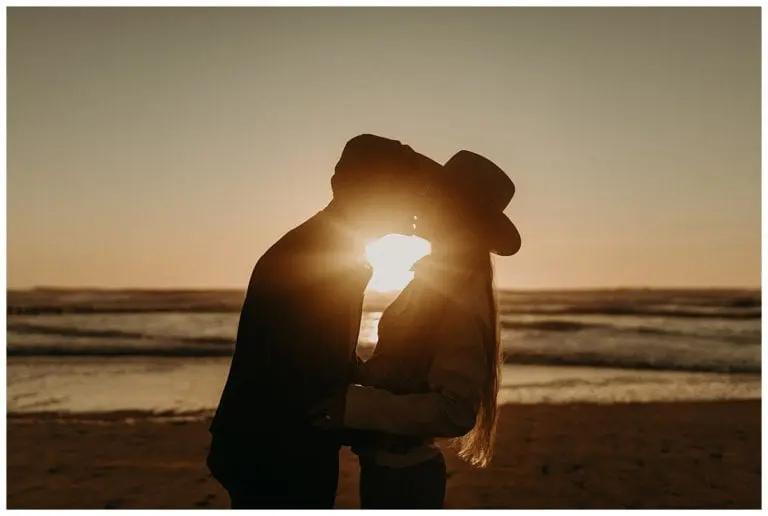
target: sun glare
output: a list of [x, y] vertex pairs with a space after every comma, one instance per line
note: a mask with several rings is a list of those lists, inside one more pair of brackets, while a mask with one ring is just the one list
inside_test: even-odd
[[429, 242], [419, 237], [396, 234], [390, 234], [370, 243], [366, 247], [366, 256], [368, 261], [373, 268], [373, 274], [367, 289], [382, 292], [390, 292], [403, 289], [413, 279], [413, 273], [410, 269], [416, 261], [430, 253], [431, 247]]

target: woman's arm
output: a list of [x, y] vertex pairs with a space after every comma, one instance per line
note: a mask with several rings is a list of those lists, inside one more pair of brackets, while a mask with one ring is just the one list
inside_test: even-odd
[[384, 384], [388, 373], [392, 370], [391, 363], [388, 363], [386, 357], [381, 354], [374, 353], [369, 359], [364, 361], [358, 357], [357, 368], [355, 382], [362, 386], [371, 386]]
[[[387, 379], [392, 375], [397, 373], [397, 367], [392, 367], [397, 365], [397, 359], [391, 356], [386, 346], [378, 345], [374, 349], [373, 353], [368, 359], [364, 361], [358, 357], [356, 376], [354, 383], [366, 386], [382, 386], [387, 385]], [[387, 310], [386, 314], [393, 309], [401, 311], [406, 308], [411, 304], [414, 293], [415, 284], [411, 282]], [[385, 331], [380, 327], [379, 331], [380, 335]], [[382, 315], [382, 319], [386, 318]]]
[[396, 395], [384, 390], [354, 384], [348, 388], [343, 422], [345, 427], [366, 430], [374, 430], [403, 435], [434, 437], [454, 437], [464, 435], [474, 427], [482, 393], [482, 387], [487, 375], [488, 362], [483, 342], [483, 321], [477, 316], [455, 303], [455, 309], [449, 311], [441, 321], [437, 334], [436, 351], [429, 374], [430, 393]]

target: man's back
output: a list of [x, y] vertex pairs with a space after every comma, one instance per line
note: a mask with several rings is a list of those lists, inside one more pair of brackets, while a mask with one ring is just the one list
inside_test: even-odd
[[320, 212], [287, 234], [266, 252], [254, 268], [240, 317], [236, 348], [226, 386], [211, 428], [212, 433], [222, 432], [234, 439], [239, 435], [270, 434], [293, 438], [289, 434], [317, 433], [306, 424], [306, 413], [311, 406], [329, 392], [348, 384], [354, 363], [354, 352], [363, 293], [370, 275], [366, 268], [354, 265], [352, 241], [326, 212]]

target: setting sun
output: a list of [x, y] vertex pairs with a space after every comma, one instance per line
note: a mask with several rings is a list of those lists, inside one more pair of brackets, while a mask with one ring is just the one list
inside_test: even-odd
[[370, 243], [366, 247], [366, 256], [368, 261], [373, 268], [374, 273], [368, 285], [368, 289], [380, 292], [389, 292], [403, 289], [413, 278], [413, 273], [410, 269], [416, 261], [430, 253], [431, 247], [430, 242], [415, 236], [406, 236], [398, 234], [390, 234]]

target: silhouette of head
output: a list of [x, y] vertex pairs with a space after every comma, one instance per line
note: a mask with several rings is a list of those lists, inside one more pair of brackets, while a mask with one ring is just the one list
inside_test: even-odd
[[417, 225], [417, 233], [437, 246], [449, 245], [455, 248], [473, 248], [479, 251], [508, 256], [517, 253], [521, 245], [521, 237], [516, 227], [503, 212], [515, 194], [515, 185], [502, 169], [485, 157], [463, 149], [457, 153], [443, 166], [438, 178], [433, 183], [429, 193], [431, 209]]
[[442, 168], [439, 164], [398, 141], [370, 134], [362, 134], [348, 141], [337, 164], [331, 181], [335, 204], [342, 206], [348, 222], [361, 232], [371, 237], [377, 237], [389, 233], [412, 234], [414, 217], [419, 215], [423, 208], [423, 194], [434, 175]]

